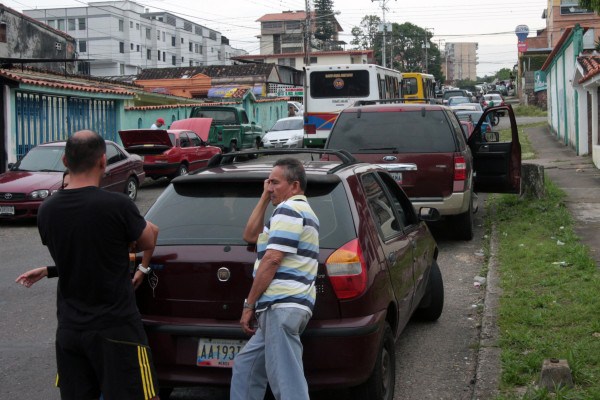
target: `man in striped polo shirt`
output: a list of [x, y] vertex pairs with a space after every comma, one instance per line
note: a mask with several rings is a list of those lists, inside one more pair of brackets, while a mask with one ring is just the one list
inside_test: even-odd
[[[244, 241], [257, 244], [257, 258], [254, 268], [254, 281], [244, 305], [240, 322], [243, 330], [252, 337], [241, 352], [235, 358], [230, 396], [230, 400], [263, 400], [268, 382], [276, 399], [293, 400], [297, 399], [308, 400], [309, 396], [302, 363], [302, 345], [300, 337], [312, 314], [316, 296], [315, 279], [317, 274], [319, 247], [319, 221], [304, 195], [307, 179], [302, 163], [296, 158], [286, 158], [276, 161], [268, 179], [264, 183], [264, 189], [260, 199], [250, 217], [244, 232]], [[270, 202], [276, 207], [264, 228], [265, 213]], [[252, 326], [255, 319], [259, 322], [257, 328]]]

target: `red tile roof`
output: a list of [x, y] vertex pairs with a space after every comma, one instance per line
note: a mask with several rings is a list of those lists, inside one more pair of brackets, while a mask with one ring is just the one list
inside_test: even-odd
[[80, 91], [91, 93], [98, 93], [134, 96], [135, 92], [119, 86], [97, 81], [71, 76], [65, 77], [64, 75], [27, 69], [0, 69], [0, 78], [6, 79], [25, 84], [33, 85], [65, 90]]
[[302, 10], [298, 11], [289, 11], [281, 13], [273, 14], [267, 14], [258, 19], [257, 22], [283, 21], [289, 21], [306, 20], [306, 12]]
[[600, 74], [600, 55], [596, 54], [591, 54], [587, 55], [584, 55], [577, 57], [577, 62], [582, 66], [583, 70], [583, 77], [577, 82], [581, 84], [595, 76]]

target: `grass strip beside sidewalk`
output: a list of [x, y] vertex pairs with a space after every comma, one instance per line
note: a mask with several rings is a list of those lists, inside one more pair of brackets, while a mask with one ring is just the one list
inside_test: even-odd
[[[498, 259], [500, 279], [503, 293], [500, 303], [498, 320], [500, 333], [499, 344], [502, 350], [501, 399], [600, 399], [600, 274], [586, 247], [581, 244], [573, 231], [573, 220], [564, 203], [565, 194], [547, 178], [546, 183], [547, 196], [543, 199], [521, 199], [513, 195], [490, 196], [488, 206], [495, 211], [488, 213], [498, 232]], [[560, 389], [556, 396], [534, 386], [539, 380], [542, 363], [547, 358], [567, 359], [572, 371], [575, 384], [573, 389]]]

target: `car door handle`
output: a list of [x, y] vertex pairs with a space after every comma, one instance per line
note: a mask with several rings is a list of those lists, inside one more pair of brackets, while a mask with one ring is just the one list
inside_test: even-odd
[[489, 152], [490, 148], [489, 150], [489, 145], [483, 145], [479, 147], [478, 151], [481, 152]]

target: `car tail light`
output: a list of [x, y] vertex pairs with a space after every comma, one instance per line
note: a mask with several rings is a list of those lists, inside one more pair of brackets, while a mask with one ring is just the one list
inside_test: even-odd
[[316, 134], [316, 125], [312, 124], [305, 124], [304, 127], [305, 134]]
[[455, 156], [454, 159], [454, 181], [463, 181], [467, 178], [466, 163], [465, 158], [462, 156]]
[[366, 266], [358, 240], [354, 239], [338, 249], [327, 258], [326, 265], [327, 273], [335, 293], [338, 299], [349, 299], [357, 297], [365, 291], [367, 281]]
[[157, 163], [166, 163], [168, 162], [168, 158], [166, 155], [162, 154], [160, 155], [155, 155], [154, 158], [154, 162]]

